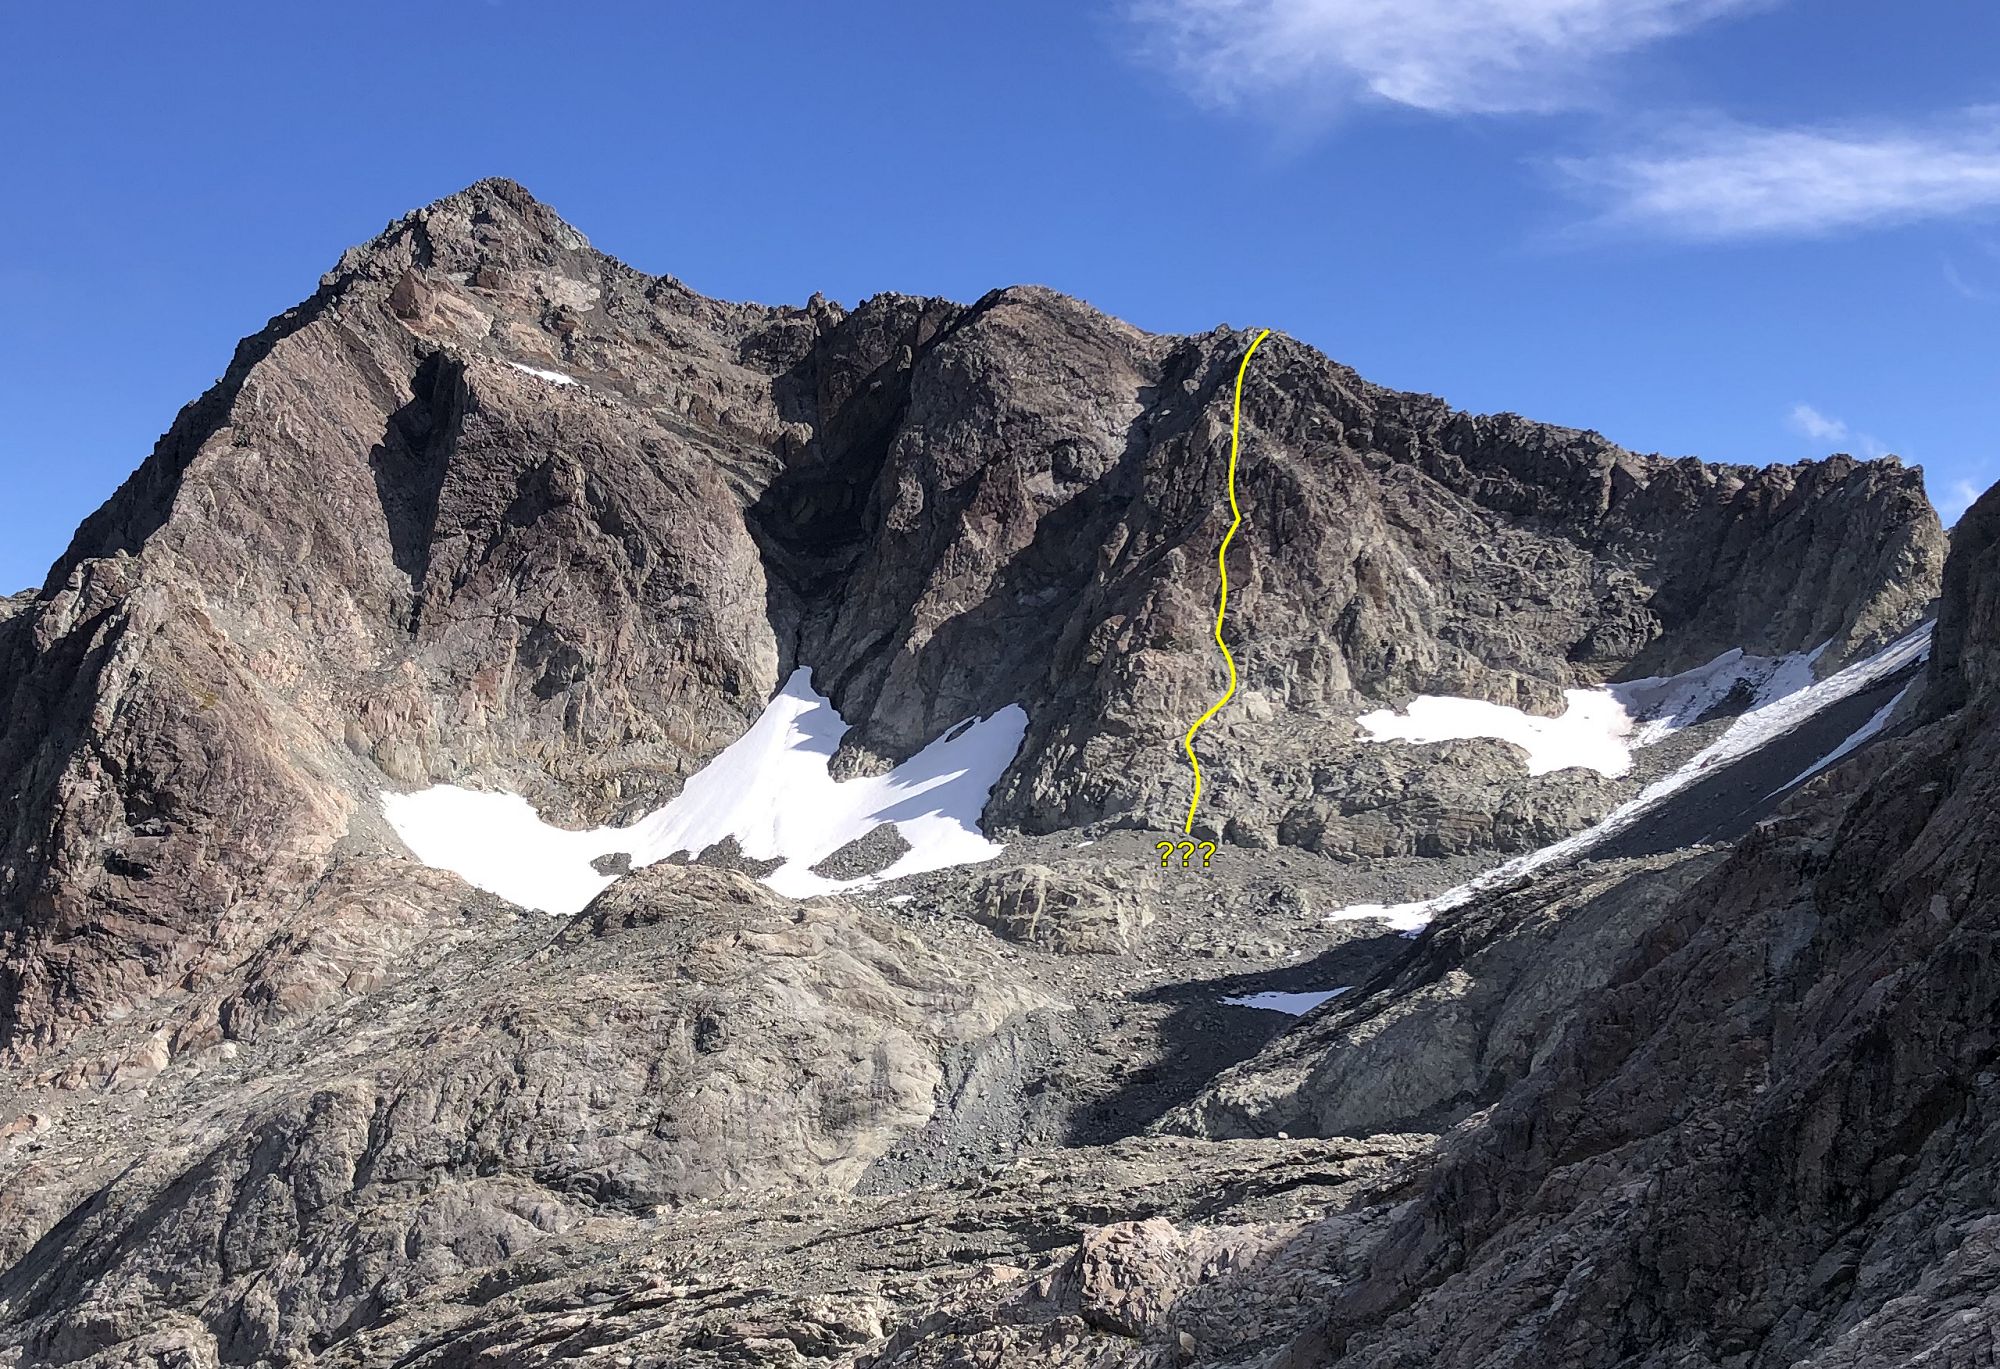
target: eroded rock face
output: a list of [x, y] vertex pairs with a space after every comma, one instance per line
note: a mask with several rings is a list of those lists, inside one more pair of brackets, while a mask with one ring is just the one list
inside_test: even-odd
[[[470, 1274], [590, 1222], [631, 1223], [696, 1199], [848, 1190], [891, 1145], [933, 1117], [944, 1054], [985, 1040], [1016, 1015], [1047, 1006], [1032, 990], [999, 982], [977, 953], [944, 958], [903, 933], [833, 901], [794, 904], [733, 873], [659, 864], [619, 883], [553, 936], [503, 935], [507, 946], [459, 976], [395, 963], [415, 939], [399, 928], [370, 946], [329, 918], [284, 963], [342, 969], [338, 992], [321, 997], [313, 977], [266, 963], [218, 1011], [229, 1048], [212, 1056], [211, 1083], [160, 1109], [157, 1141], [25, 1252], [0, 1284], [7, 1322], [35, 1356], [65, 1363], [143, 1334], [163, 1317], [191, 1316], [227, 1362], [305, 1356], [337, 1329], [381, 1315], [430, 1282]], [[378, 1005], [369, 1026], [329, 1011], [367, 998]], [[299, 1029], [316, 1008], [325, 1026]]]
[[[656, 804], [755, 717], [784, 671], [805, 663], [854, 726], [838, 766], [873, 771], [969, 717], [1023, 703], [1031, 730], [986, 816], [1000, 828], [1179, 822], [1187, 775], [1174, 741], [1222, 684], [1209, 635], [1231, 380], [1244, 336], [1151, 337], [1044, 289], [1003, 289], [970, 306], [900, 297], [782, 309], [714, 302], [607, 258], [515, 184], [491, 180], [415, 213], [344, 257], [311, 298], [241, 346], [223, 381], [184, 412], [150, 459], [81, 530], [32, 604], [10, 601], [0, 654], [0, 1041], [38, 1050], [262, 943], [337, 851], [396, 851], [373, 801], [378, 789], [448, 781], [513, 788], [559, 821], [600, 821]], [[1561, 687], [1701, 660], [1729, 646], [1772, 652], [1833, 641], [1835, 658], [1909, 624], [1931, 595], [1944, 545], [1913, 469], [1844, 459], [1759, 470], [1635, 456], [1589, 435], [1380, 389], [1282, 336], [1261, 348], [1247, 388], [1233, 633], [1244, 676], [1243, 699], [1207, 732], [1214, 836], [1253, 848], [1285, 843], [1349, 857], [1522, 850], [1587, 822], [1615, 796], [1522, 777], [1517, 755], [1494, 743], [1461, 757], [1356, 751], [1351, 717], [1428, 690], [1553, 710]]]
[[1147, 899], [1158, 880], [1114, 870], [1095, 880], [1062, 875], [1046, 866], [1029, 864], [978, 877], [966, 892], [972, 916], [1011, 940], [1043, 947], [1065, 954], [1115, 954], [1135, 949], [1154, 916]]

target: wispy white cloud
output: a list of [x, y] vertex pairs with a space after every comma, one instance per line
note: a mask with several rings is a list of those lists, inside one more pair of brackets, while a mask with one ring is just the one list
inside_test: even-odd
[[1942, 261], [1943, 275], [1949, 287], [1963, 298], [1980, 303], [2000, 302], [2000, 288], [1989, 282], [2000, 278], [1995, 271], [1995, 265], [2000, 262], [2000, 242], [1986, 240], [1975, 242], [1974, 264], [1962, 271], [1957, 260], [1947, 255]]
[[1714, 121], [1685, 128], [1641, 149], [1558, 161], [1557, 166], [1577, 190], [1600, 205], [1600, 224], [1698, 241], [1805, 236], [2000, 210], [2000, 106], [1979, 106], [1927, 126], [1852, 128], [1775, 128]]
[[1825, 415], [1810, 405], [1799, 403], [1793, 406], [1789, 416], [1790, 425], [1797, 431], [1810, 438], [1821, 441], [1838, 442], [1846, 439], [1849, 434], [1849, 427], [1844, 421]]
[[1799, 402], [1792, 407], [1787, 416], [1787, 424], [1796, 432], [1816, 442], [1841, 446], [1852, 454], [1871, 459], [1889, 454], [1890, 448], [1870, 434], [1856, 431], [1844, 420], [1824, 413], [1810, 404]]
[[1956, 523], [1970, 505], [1984, 493], [1985, 487], [1968, 478], [1959, 478], [1950, 481], [1945, 490], [1935, 497], [1935, 506], [1943, 523], [1948, 527]]
[[1152, 49], [1184, 74], [1203, 98], [1225, 103], [1266, 96], [1307, 97], [1324, 104], [1373, 98], [1441, 114], [1542, 112], [1589, 103], [1612, 59], [1727, 15], [1762, 7], [1769, 0], [1139, 0], [1131, 7]]
[[1968, 280], [1951, 259], [1947, 258], [1942, 261], [1943, 276], [1950, 288], [1963, 298], [1977, 302], [1992, 302], [2000, 296]]

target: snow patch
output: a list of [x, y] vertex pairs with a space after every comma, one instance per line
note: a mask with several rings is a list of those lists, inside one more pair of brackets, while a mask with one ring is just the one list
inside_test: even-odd
[[[848, 726], [802, 668], [795, 671], [750, 729], [689, 779], [675, 800], [628, 826], [572, 831], [544, 822], [523, 797], [443, 785], [410, 794], [384, 793], [384, 814], [413, 854], [515, 904], [555, 914], [574, 914], [617, 878], [594, 870], [592, 860], [623, 851], [636, 869], [680, 853], [694, 855], [731, 836], [747, 859], [783, 861], [762, 882], [794, 899], [855, 889], [937, 869], [989, 860], [1004, 848], [981, 835], [978, 821], [993, 787], [1018, 750], [1028, 722], [1025, 710], [1014, 704], [983, 720], [964, 722], [886, 775], [835, 782], [827, 768]], [[884, 870], [857, 879], [827, 879], [810, 868], [884, 823], [895, 826], [911, 848]]]
[[[1718, 739], [1584, 831], [1504, 863], [1430, 899], [1394, 905], [1354, 904], [1326, 915], [1324, 923], [1374, 919], [1412, 935], [1439, 914], [1461, 906], [1478, 895], [1548, 865], [1578, 855], [1629, 828], [1672, 795], [1800, 726], [1822, 709], [1870, 688], [1928, 657], [1933, 624], [1927, 622], [1880, 651], [1821, 681], [1813, 678], [1813, 664], [1827, 647], [1777, 658], [1746, 657], [1736, 650], [1681, 675], [1632, 682], [1612, 688], [1629, 691], [1639, 706], [1657, 710], [1645, 725], [1666, 724], [1650, 741], [1685, 727], [1743, 683], [1751, 692], [1747, 708]], [[1862, 744], [1872, 732], [1866, 727], [1819, 764], [1824, 765]], [[1869, 722], [1876, 731], [1887, 721], [1894, 700]]]
[[1226, 997], [1221, 1000], [1223, 1004], [1273, 1011], [1294, 1016], [1301, 1016], [1327, 1001], [1349, 990], [1350, 985], [1322, 991], [1267, 991], [1247, 995]]
[[557, 371], [535, 367], [519, 362], [509, 361], [508, 365], [516, 370], [555, 385], [562, 386], [575, 385], [579, 383], [574, 377]]
[[1590, 768], [1613, 778], [1628, 773], [1632, 762], [1626, 740], [1633, 722], [1618, 699], [1606, 690], [1564, 690], [1569, 705], [1559, 718], [1547, 718], [1483, 700], [1429, 695], [1414, 698], [1402, 715], [1387, 709], [1364, 714], [1355, 721], [1370, 734], [1362, 740], [1375, 743], [1402, 741], [1421, 743], [1491, 737], [1513, 743], [1528, 753], [1528, 774], [1536, 775], [1573, 767]]
[[1824, 644], [1815, 650], [1778, 657], [1758, 657], [1733, 649], [1700, 666], [1672, 676], [1644, 678], [1605, 686], [1634, 721], [1631, 745], [1638, 748], [1656, 743], [1696, 723], [1739, 692], [1750, 707], [1759, 699], [1805, 688], [1814, 683], [1813, 666], [1826, 648]]
[[1751, 656], [1736, 648], [1703, 665], [1673, 676], [1653, 677], [1593, 688], [1565, 690], [1566, 712], [1552, 719], [1482, 700], [1445, 696], [1419, 696], [1401, 713], [1385, 709], [1361, 715], [1356, 722], [1370, 734], [1361, 740], [1373, 743], [1403, 741], [1420, 744], [1479, 738], [1505, 740], [1528, 752], [1527, 774], [1534, 776], [1569, 768], [1587, 768], [1614, 779], [1630, 772], [1633, 750], [1656, 743], [1695, 723], [1740, 690], [1753, 698], [1777, 685], [1789, 690], [1812, 684], [1811, 668], [1822, 649], [1775, 658]]

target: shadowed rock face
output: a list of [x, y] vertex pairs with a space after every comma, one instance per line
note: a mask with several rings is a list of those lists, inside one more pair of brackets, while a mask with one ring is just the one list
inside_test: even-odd
[[2000, 642], [2000, 576], [1994, 572], [2000, 557], [2000, 496], [1990, 489], [1962, 517], [1954, 529], [1945, 590], [1939, 605], [1928, 710], [1935, 716], [1962, 705], [1978, 693], [1992, 689], [2000, 679], [1994, 647]]
[[[33, 1363], [527, 1363], [629, 1340], [633, 1363], [1219, 1363], [1274, 1351], [1361, 1364], [1681, 1363], [1886, 1365], [1869, 1341], [1932, 1333], [1955, 1302], [1892, 1303], [1926, 1279], [1987, 1280], [1979, 1203], [1992, 977], [1982, 970], [1995, 623], [1989, 497], [1960, 526], [1921, 729], [1822, 780], [1739, 849], [1610, 862], [1472, 904], [1414, 945], [1370, 937], [1356, 992], [1191, 1100], [1175, 1061], [1244, 1059], [1273, 1032], [1203, 1008], [1192, 1047], [1118, 980], [1205, 948], [1211, 977], [1274, 961], [1235, 897], [1257, 876], [1266, 919], [1311, 920], [1302, 886], [1391, 857], [1464, 856], [1541, 846], [1603, 812], [1637, 782], [1527, 775], [1507, 746], [1356, 747], [1355, 713], [1432, 691], [1555, 711], [1563, 687], [1829, 643], [1832, 665], [1909, 627], [1937, 593], [1945, 546], [1914, 469], [1844, 458], [1762, 470], [1632, 455], [1593, 436], [1380, 389], [1285, 337], [1265, 343], [1248, 373], [1230, 628], [1244, 693], [1202, 736], [1225, 888], [1090, 863], [1063, 828], [1179, 825], [1187, 790], [1176, 738], [1222, 687], [1211, 632], [1231, 383], [1247, 334], [1152, 337], [1043, 289], [781, 309], [716, 302], [608, 259], [513, 183], [489, 181], [396, 222], [250, 341], [30, 595], [0, 600], [0, 1273], [0, 1343]], [[836, 767], [875, 771], [967, 718], [1020, 702], [1031, 728], [985, 815], [1036, 861], [913, 884], [915, 905], [782, 902], [738, 872], [735, 845], [627, 875], [567, 925], [528, 918], [409, 858], [381, 818], [378, 791], [445, 782], [512, 789], [572, 825], [650, 809], [745, 728], [799, 664], [854, 725]], [[1258, 1141], [1147, 1137], [898, 1195], [894, 1182], [1029, 1150], [1088, 1116], [1161, 1116], [1173, 1127]], [[858, 871], [894, 855], [885, 838], [837, 854]], [[1564, 1293], [1583, 1251], [1602, 1276]]]

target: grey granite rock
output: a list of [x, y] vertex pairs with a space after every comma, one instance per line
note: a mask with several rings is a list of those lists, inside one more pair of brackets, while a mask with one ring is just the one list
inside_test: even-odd
[[1069, 954], [1114, 954], [1135, 949], [1154, 920], [1151, 897], [1159, 881], [1150, 871], [1135, 875], [1115, 868], [1096, 878], [1066, 876], [1046, 866], [1029, 863], [975, 878], [965, 892], [971, 916], [1009, 939]]
[[1365, 1136], [1387, 1131], [1442, 1131], [1494, 1102], [1530, 1071], [1691, 884], [1723, 859], [1722, 851], [1702, 850], [1646, 859], [1589, 863], [1552, 872], [1448, 914], [1405, 956], [1370, 983], [1349, 989], [1254, 1058], [1220, 1076], [1203, 1095], [1165, 1118], [1164, 1129], [1225, 1139], [1272, 1134]]

